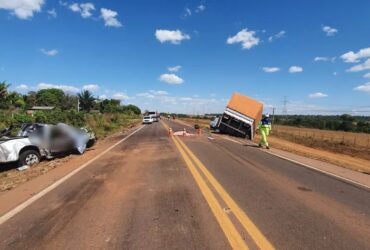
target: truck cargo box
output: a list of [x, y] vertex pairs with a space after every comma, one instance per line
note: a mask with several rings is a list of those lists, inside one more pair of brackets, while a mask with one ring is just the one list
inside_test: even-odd
[[258, 125], [258, 124], [262, 117], [263, 108], [263, 104], [260, 102], [251, 98], [246, 96], [239, 93], [234, 93], [231, 98], [228, 104], [227, 103], [227, 108], [228, 108], [244, 115], [248, 117], [249, 118], [254, 120], [253, 125], [255, 131]]
[[249, 97], [242, 95], [238, 93], [234, 93], [231, 98], [225, 110], [222, 115], [214, 118], [210, 123], [210, 129], [231, 135], [244, 138], [253, 139], [259, 122], [260, 122], [263, 110], [263, 104]]

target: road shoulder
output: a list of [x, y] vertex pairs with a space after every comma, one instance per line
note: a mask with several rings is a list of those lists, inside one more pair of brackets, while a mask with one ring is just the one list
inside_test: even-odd
[[[105, 149], [121, 140], [140, 127], [136, 126], [132, 128], [122, 132], [117, 133], [98, 142], [98, 144], [88, 150], [82, 155], [73, 155], [47, 162], [39, 163], [42, 165], [53, 164], [57, 164], [58, 166], [51, 169], [47, 172], [32, 178], [33, 177], [28, 177], [26, 172], [17, 174], [23, 175], [26, 180], [10, 190], [0, 192], [0, 217], [12, 209], [35, 195], [43, 190], [78, 168], [83, 164], [87, 162], [104, 151]], [[43, 171], [41, 167], [39, 171]]]
[[[284, 150], [273, 148], [269, 150], [261, 149], [262, 150], [277, 157], [296, 163], [303, 167], [307, 167], [311, 169], [334, 177], [343, 181], [357, 185], [370, 190], [370, 175], [363, 172], [359, 170], [353, 170], [345, 167], [311, 158], [293, 153]], [[215, 138], [231, 141], [241, 145], [258, 146], [253, 142], [242, 139], [233, 137], [226, 135], [215, 134], [205, 131], [205, 136]], [[192, 127], [189, 123], [182, 121], [176, 121], [184, 126]]]

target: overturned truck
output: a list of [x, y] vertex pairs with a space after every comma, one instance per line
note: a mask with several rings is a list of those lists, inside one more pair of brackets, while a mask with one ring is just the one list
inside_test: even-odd
[[211, 121], [210, 126], [212, 130], [231, 135], [244, 138], [253, 139], [256, 130], [259, 122], [261, 120], [263, 108], [263, 104], [262, 103], [251, 98], [243, 95], [239, 93], [234, 93], [229, 101], [225, 110], [221, 116], [216, 117]]

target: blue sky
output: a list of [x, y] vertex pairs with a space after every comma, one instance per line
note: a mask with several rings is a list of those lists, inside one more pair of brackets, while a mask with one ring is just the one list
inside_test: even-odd
[[264, 102], [266, 112], [275, 107], [278, 114], [282, 112], [284, 95], [288, 98], [288, 114], [328, 114], [347, 113], [365, 115], [370, 115], [370, 2], [365, 0], [351, 1], [292, 1], [261, 0], [205, 1], [163, 0], [159, 1], [123, 0], [68, 1], [34, 0], [0, 0], [0, 29], [2, 33], [0, 52], [0, 79], [12, 84], [12, 88], [21, 92], [53, 87], [61, 88], [69, 93], [75, 93], [83, 89], [89, 89], [98, 97], [120, 98], [123, 103], [133, 103], [144, 109], [190, 113], [222, 112], [228, 99], [235, 90]]

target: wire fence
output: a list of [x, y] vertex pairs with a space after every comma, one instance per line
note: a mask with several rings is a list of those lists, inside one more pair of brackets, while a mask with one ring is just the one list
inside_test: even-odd
[[320, 130], [316, 129], [302, 128], [286, 126], [278, 125], [273, 126], [272, 134], [279, 135], [284, 135], [291, 136], [299, 138], [306, 138], [311, 139], [317, 141], [323, 141], [331, 143], [335, 143], [350, 146], [361, 147], [366, 148], [370, 148], [370, 134], [360, 133], [356, 133], [337, 131]]

